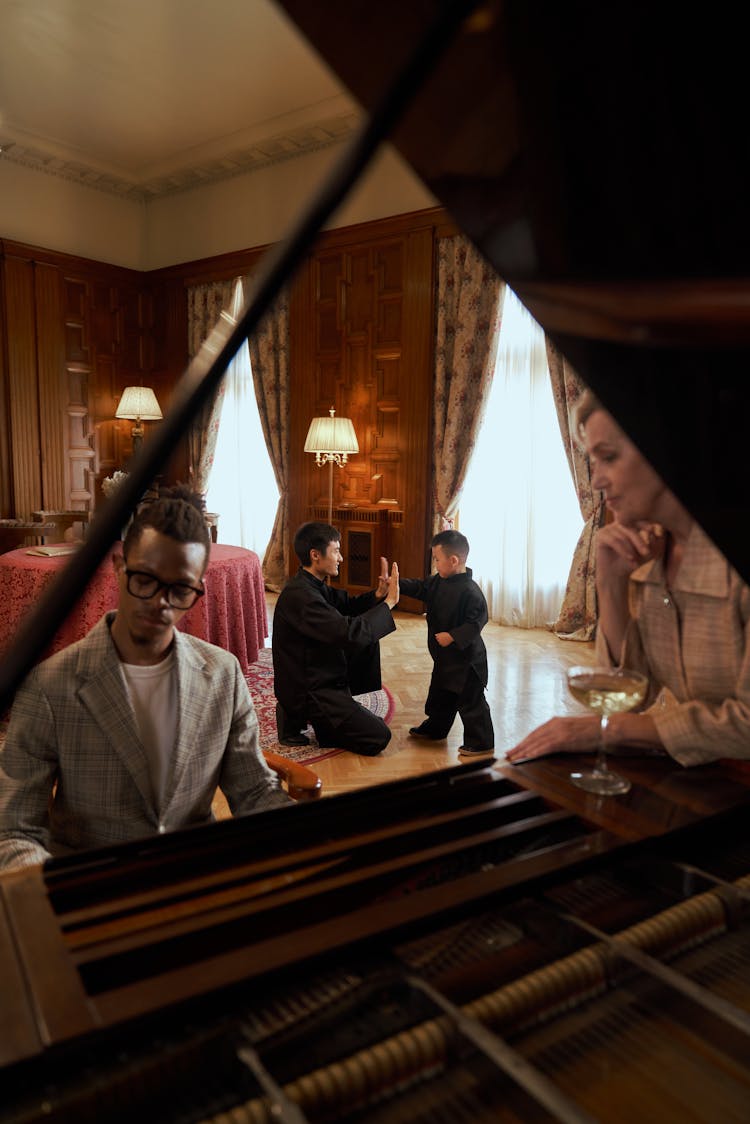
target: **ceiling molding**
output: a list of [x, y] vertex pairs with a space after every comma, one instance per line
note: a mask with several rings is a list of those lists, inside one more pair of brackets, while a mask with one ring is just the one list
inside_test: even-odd
[[166, 174], [140, 179], [117, 175], [86, 164], [83, 160], [68, 159], [24, 142], [0, 140], [1, 160], [116, 196], [139, 202], [180, 193], [221, 181], [239, 175], [252, 173], [281, 162], [298, 158], [342, 142], [356, 132], [362, 121], [361, 113], [348, 112], [280, 132], [247, 146], [242, 146], [219, 157], [201, 160]]

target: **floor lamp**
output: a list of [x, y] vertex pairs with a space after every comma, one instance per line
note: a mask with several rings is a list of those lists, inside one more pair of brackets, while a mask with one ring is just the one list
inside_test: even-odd
[[142, 443], [144, 432], [143, 421], [153, 421], [162, 419], [163, 415], [154, 392], [151, 388], [142, 386], [129, 386], [124, 389], [115, 414], [115, 418], [133, 420], [132, 435], [133, 453], [137, 453]]
[[335, 418], [335, 410], [331, 406], [328, 417], [314, 418], [310, 423], [304, 447], [304, 452], [315, 453], [317, 466], [321, 467], [327, 463], [329, 468], [328, 513], [328, 524], [332, 523], [333, 497], [333, 464], [341, 467], [347, 463], [348, 455], [360, 452], [352, 421], [348, 418]]

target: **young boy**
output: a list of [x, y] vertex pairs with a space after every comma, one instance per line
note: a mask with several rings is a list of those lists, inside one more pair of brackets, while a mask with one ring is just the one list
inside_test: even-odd
[[458, 753], [465, 756], [490, 754], [494, 748], [494, 732], [489, 708], [484, 692], [488, 679], [486, 648], [480, 634], [488, 619], [487, 605], [483, 594], [466, 565], [469, 549], [468, 539], [460, 532], [449, 530], [436, 534], [431, 543], [432, 557], [437, 573], [424, 580], [400, 578], [400, 593], [424, 601], [427, 608], [428, 646], [434, 665], [425, 710], [427, 718], [422, 724], [409, 730], [411, 737], [437, 740], [446, 738], [458, 712], [464, 727], [463, 743]]

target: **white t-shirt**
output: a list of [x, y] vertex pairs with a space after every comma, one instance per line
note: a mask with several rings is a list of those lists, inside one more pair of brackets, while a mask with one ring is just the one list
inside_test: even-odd
[[161, 807], [168, 768], [174, 751], [178, 722], [178, 692], [175, 655], [173, 649], [166, 658], [157, 664], [145, 666], [121, 663], [122, 672], [141, 740], [148, 758], [153, 792], [157, 809]]

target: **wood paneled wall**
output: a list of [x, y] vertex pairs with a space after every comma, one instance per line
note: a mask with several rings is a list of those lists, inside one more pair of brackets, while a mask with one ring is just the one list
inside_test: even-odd
[[[380, 552], [398, 560], [405, 574], [421, 575], [427, 562], [431, 511], [430, 480], [436, 237], [455, 230], [438, 208], [323, 233], [291, 284], [290, 354], [292, 402], [290, 461], [290, 527], [327, 514], [327, 470], [320, 470], [302, 448], [310, 419], [331, 407], [353, 419], [361, 450], [344, 469], [335, 468], [335, 521], [353, 547], [341, 583], [355, 589], [371, 585]], [[267, 248], [259, 247], [145, 274], [8, 241], [0, 245], [0, 516], [25, 517], [37, 508], [95, 508], [102, 477], [128, 465], [131, 424], [113, 418], [122, 388], [140, 380], [154, 388], [164, 411], [187, 362], [186, 294], [189, 284], [252, 273]], [[189, 460], [186, 439], [163, 472], [164, 481], [187, 480]]]
[[[0, 390], [3, 394], [0, 409], [0, 516], [26, 518], [33, 510], [67, 508], [94, 510], [103, 476], [125, 466], [132, 453], [131, 422], [115, 420], [115, 409], [124, 386], [141, 381], [154, 387], [163, 409], [167, 407], [172, 388], [186, 364], [184, 287], [163, 279], [156, 294], [149, 275], [8, 241], [0, 242]], [[171, 470], [187, 471], [186, 453], [180, 449]]]
[[37, 372], [34, 270], [32, 263], [11, 255], [4, 263], [5, 324], [8, 330], [6, 352], [7, 382], [6, 386], [10, 460], [9, 479], [12, 501], [17, 511], [30, 512], [35, 498], [41, 497], [41, 443], [39, 404], [39, 386]]
[[373, 587], [381, 554], [398, 560], [404, 573], [419, 576], [424, 572], [430, 521], [430, 485], [432, 413], [435, 216], [430, 212], [420, 220], [413, 216], [327, 233], [298, 274], [291, 304], [291, 384], [294, 407], [291, 421], [290, 478], [296, 483], [289, 500], [292, 529], [309, 518], [327, 518], [329, 469], [317, 467], [313, 456], [303, 451], [309, 421], [334, 407], [337, 415], [352, 418], [360, 449], [343, 467], [334, 467], [334, 524], [342, 531], [344, 562], [339, 581], [354, 592]]

